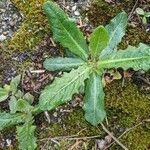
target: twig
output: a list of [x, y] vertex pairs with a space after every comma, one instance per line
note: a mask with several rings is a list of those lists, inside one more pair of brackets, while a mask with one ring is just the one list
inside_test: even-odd
[[56, 45], [52, 38], [50, 38], [50, 42], [51, 41], [53, 46], [56, 47]]
[[75, 144], [72, 145], [71, 148], [67, 149], [69, 150], [72, 150], [76, 148], [81, 142], [82, 144], [82, 141], [78, 141], [78, 139], [75, 143]]
[[[128, 129], [124, 132], [122, 132], [124, 133], [120, 135], [117, 139], [119, 139], [124, 135], [130, 131], [134, 129], [143, 124], [143, 122], [150, 122], [150, 119], [146, 119], [136, 125]], [[113, 145], [116, 141], [114, 141], [106, 147], [105, 148], [104, 150], [108, 149], [109, 147]]]
[[110, 133], [111, 132], [107, 130], [107, 129], [103, 124], [102, 122], [101, 125], [104, 131], [113, 139], [114, 139], [115, 142], [119, 145], [125, 150], [128, 150], [128, 148], [127, 148], [115, 137]]
[[47, 111], [44, 112], [44, 113], [49, 124], [50, 124], [51, 120], [50, 122], [50, 117]]
[[32, 70], [29, 72], [34, 73], [38, 73], [36, 74], [44, 73], [46, 71], [44, 70]]
[[138, 4], [138, 0], [136, 0], [136, 1], [128, 17], [128, 19], [129, 21], [134, 11], [137, 4]]
[[92, 139], [97, 138], [102, 136], [100, 135], [91, 136], [83, 137], [76, 137], [79, 135], [73, 135], [71, 136], [60, 136], [52, 138], [48, 138], [40, 139], [37, 141], [42, 141], [54, 139], [58, 140], [59, 139], [73, 140], [79, 140], [88, 139]]

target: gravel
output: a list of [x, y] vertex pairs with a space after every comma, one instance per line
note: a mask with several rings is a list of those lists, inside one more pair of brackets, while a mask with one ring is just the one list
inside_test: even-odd
[[17, 9], [10, 1], [11, 0], [1, 0], [0, 3], [0, 42], [1, 42], [7, 39], [8, 38], [12, 37], [15, 31], [17, 31], [17, 30], [21, 24], [23, 20], [23, 16], [21, 15]]

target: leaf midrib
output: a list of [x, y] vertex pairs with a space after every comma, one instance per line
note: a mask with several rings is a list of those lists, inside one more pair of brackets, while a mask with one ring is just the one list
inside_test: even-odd
[[[51, 63], [50, 65], [52, 65], [52, 66], [66, 66], [67, 67], [67, 66], [72, 66], [73, 65], [75, 66], [75, 65], [82, 65], [84, 62], [77, 62], [77, 63], [58, 63], [57, 65], [55, 62], [54, 64]], [[66, 65], [68, 65], [66, 66]]]
[[145, 57], [141, 57], [127, 58], [119, 59], [109, 60], [99, 61], [98, 64], [100, 65], [104, 64], [103, 65], [111, 63], [121, 62], [130, 61], [137, 60], [150, 58], [150, 56], [143, 56]]
[[96, 105], [97, 93], [96, 82], [96, 76], [94, 74], [94, 88], [93, 92], [96, 92], [94, 94], [96, 97], [92, 98], [94, 99], [94, 121], [95, 119], [94, 123], [96, 120], [96, 115], [95, 117], [96, 111], [95, 107], [96, 108], [95, 104]]
[[89, 56], [85, 53], [84, 52], [84, 51], [79, 45], [73, 38], [71, 35], [70, 33], [69, 35], [69, 33], [65, 27], [64, 27], [62, 23], [61, 24], [62, 26], [65, 30], [67, 34], [75, 44], [80, 52], [82, 53], [85, 58], [85, 59]]
[[[86, 69], [76, 77], [63, 87], [54, 93], [52, 97], [50, 98], [53, 99], [58, 93], [59, 95], [59, 91], [60, 92], [70, 85], [83, 75], [85, 72], [89, 71], [90, 68], [88, 68]], [[43, 95], [45, 94], [44, 92]], [[46, 92], [47, 94], [47, 91]]]
[[[84, 49], [83, 51], [82, 47], [80, 47], [78, 43], [75, 41], [71, 35], [71, 33], [70, 35], [67, 29], [66, 29], [62, 23], [62, 22], [67, 21], [68, 18], [66, 19], [61, 22], [59, 18], [58, 20], [59, 22], [67, 34], [75, 44], [80, 51], [86, 59], [88, 56], [85, 52], [84, 54]], [[51, 8], [54, 13], [55, 14], [55, 10], [54, 10]], [[57, 19], [57, 15], [54, 16], [56, 16]], [[57, 13], [56, 12], [56, 14], [57, 14]]]
[[108, 43], [111, 43], [112, 39], [113, 39], [116, 32], [118, 28], [122, 23], [122, 19], [123, 17], [122, 15], [119, 23], [116, 27], [114, 31], [113, 31], [110, 39]]

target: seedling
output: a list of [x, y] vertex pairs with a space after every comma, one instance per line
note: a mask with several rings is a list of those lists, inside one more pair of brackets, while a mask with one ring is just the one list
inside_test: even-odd
[[142, 23], [145, 25], [147, 25], [147, 20], [150, 16], [150, 12], [146, 12], [142, 9], [141, 8], [137, 8], [136, 11], [136, 13], [142, 17]]
[[[111, 20], [110, 24], [106, 25], [105, 27], [101, 26], [97, 27], [90, 36], [89, 45], [87, 43], [82, 33], [77, 27], [75, 23], [66, 15], [64, 11], [59, 8], [55, 3], [51, 2], [46, 2], [44, 5], [44, 10], [47, 16], [53, 32], [54, 39], [61, 44], [66, 48], [73, 54], [72, 57], [63, 57], [49, 58], [45, 60], [44, 65], [45, 68], [50, 71], [57, 71], [55, 70], [65, 71], [61, 78], [56, 77], [52, 84], [48, 85], [41, 93], [39, 100], [39, 104], [35, 106], [32, 106], [33, 99], [34, 97], [29, 93], [24, 94], [23, 92], [17, 89], [20, 82], [20, 76], [15, 77], [11, 82], [10, 85], [6, 85], [2, 88], [0, 88], [0, 102], [1, 102], [7, 99], [9, 100], [9, 104], [10, 112], [0, 112], [0, 130], [13, 125], [17, 125], [17, 138], [19, 142], [19, 149], [24, 150], [33, 150], [37, 147], [36, 140], [34, 133], [36, 127], [32, 124], [34, 120], [32, 117], [40, 112], [54, 109], [60, 105], [67, 102], [71, 99], [73, 94], [78, 93], [81, 87], [85, 87], [85, 91], [84, 102], [83, 110], [85, 111], [85, 117], [88, 122], [95, 126], [101, 123], [104, 130], [108, 133], [106, 128], [103, 126], [102, 122], [106, 116], [105, 106], [104, 102], [105, 94], [103, 90], [104, 85], [103, 84], [102, 79], [106, 69], [118, 68], [122, 68], [125, 70], [132, 68], [136, 70], [142, 69], [147, 71], [150, 67], [150, 46], [140, 43], [138, 47], [128, 46], [127, 50], [117, 50], [117, 46], [121, 41], [122, 37], [125, 35], [125, 31], [127, 24], [127, 14], [124, 12], [118, 14], [115, 18]], [[112, 136], [116, 141], [117, 143], [121, 145], [119, 141]], [[125, 149], [123, 145], [121, 146]]]
[[46, 2], [44, 5], [44, 10], [48, 18], [53, 34], [54, 40], [58, 42], [72, 53], [74, 57], [63, 57], [49, 58], [45, 60], [44, 65], [45, 68], [50, 71], [57, 71], [55, 70], [65, 71], [61, 78], [56, 77], [52, 84], [48, 85], [42, 92], [40, 96], [39, 103], [39, 108], [44, 111], [54, 109], [60, 105], [67, 102], [71, 99], [73, 94], [78, 93], [81, 86], [84, 86], [85, 88], [84, 104], [83, 109], [85, 112], [85, 117], [88, 122], [95, 126], [102, 122], [106, 116], [105, 106], [104, 97], [105, 99], [105, 94], [103, 90], [103, 85], [102, 81], [103, 75], [106, 69], [117, 68], [122, 68], [125, 70], [129, 68], [136, 70], [142, 69], [147, 70], [150, 68], [150, 47], [144, 44], [140, 43], [138, 47], [129, 46], [124, 50], [117, 50], [117, 46], [121, 41], [122, 37], [125, 35], [125, 31], [127, 24], [127, 14], [124, 12], [119, 13], [115, 18], [111, 20], [110, 24], [103, 26], [98, 26], [93, 32], [90, 37], [89, 46], [87, 43], [83, 35], [77, 27], [75, 23], [67, 16], [63, 10], [58, 7], [55, 3], [51, 2]]
[[12, 79], [10, 85], [6, 85], [2, 88], [1, 86], [0, 91], [0, 102], [5, 101], [7, 98], [9, 101], [9, 106], [10, 112], [0, 112], [0, 130], [5, 129], [3, 128], [9, 127], [13, 125], [17, 125], [17, 129], [16, 127], [17, 133], [17, 138], [19, 142], [19, 149], [22, 150], [33, 150], [37, 147], [36, 140], [34, 133], [36, 127], [33, 124], [32, 126], [33, 120], [32, 114], [34, 110], [34, 107], [32, 106], [31, 105], [33, 101], [34, 97], [29, 93], [24, 94], [23, 92], [17, 89], [20, 82], [20, 80], [21, 76], [19, 75]]

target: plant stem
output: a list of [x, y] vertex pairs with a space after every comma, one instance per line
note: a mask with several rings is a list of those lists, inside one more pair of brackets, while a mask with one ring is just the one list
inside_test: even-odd
[[32, 110], [33, 115], [38, 115], [40, 113], [44, 111], [40, 110], [40, 109], [38, 105], [35, 105], [33, 111]]

